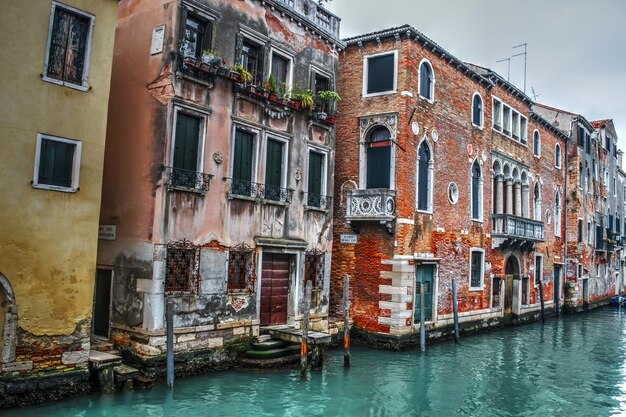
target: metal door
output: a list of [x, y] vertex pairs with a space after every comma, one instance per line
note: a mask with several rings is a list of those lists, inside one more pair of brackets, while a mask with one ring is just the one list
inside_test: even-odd
[[262, 265], [261, 288], [260, 319], [261, 326], [283, 324], [287, 323], [287, 310], [290, 272], [289, 265], [289, 255], [268, 253], [264, 253]]
[[416, 280], [415, 303], [414, 323], [420, 323], [420, 308], [421, 304], [420, 289], [420, 283], [423, 282], [424, 286], [424, 320], [428, 321], [432, 320], [433, 283], [434, 275], [434, 265], [419, 265], [416, 269]]

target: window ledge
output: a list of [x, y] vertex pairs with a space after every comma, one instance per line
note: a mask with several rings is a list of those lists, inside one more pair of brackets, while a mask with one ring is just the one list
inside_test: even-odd
[[416, 211], [418, 214], [422, 214], [433, 215], [433, 211], [431, 210], [422, 210], [416, 209]]
[[204, 196], [206, 193], [206, 191], [199, 189], [180, 186], [168, 185], [167, 190], [171, 192], [184, 192], [201, 195]]
[[228, 296], [250, 296], [255, 292], [245, 289], [238, 289], [228, 290], [227, 288], [227, 292], [226, 292]]
[[62, 192], [67, 193], [77, 193], [80, 189], [79, 187], [73, 188], [75, 187], [66, 187], [44, 184], [36, 184], [32, 183], [32, 188], [45, 190]]
[[434, 104], [434, 99], [430, 99], [420, 95], [421, 94], [418, 94], [418, 98], [421, 100], [425, 101], [431, 104]]
[[468, 290], [470, 292], [480, 292], [484, 291], [484, 285], [480, 287], [469, 287]]
[[330, 209], [326, 209], [318, 207], [306, 205], [304, 205], [305, 212], [306, 211], [310, 211], [322, 213], [328, 213]]
[[264, 199], [263, 198], [260, 200], [261, 204], [263, 204], [274, 205], [287, 207], [291, 204], [288, 202], [274, 200]]
[[389, 90], [387, 91], [375, 93], [365, 94], [362, 95], [363, 98], [375, 97], [387, 95], [397, 94], [398, 91], [396, 90]]
[[87, 82], [84, 82], [83, 85], [79, 85], [67, 82], [53, 78], [43, 75], [41, 75], [41, 79], [46, 82], [63, 86], [73, 89], [85, 92], [91, 89]]
[[473, 127], [478, 129], [482, 131], [484, 128], [483, 126], [479, 125], [476, 124], [472, 122], [472, 125]]
[[253, 202], [258, 202], [258, 199], [255, 197], [242, 195], [230, 193], [228, 193], [226, 197], [230, 200], [234, 199], [239, 200], [241, 200]]
[[478, 219], [472, 218], [471, 221], [475, 223], [484, 224], [484, 219]]

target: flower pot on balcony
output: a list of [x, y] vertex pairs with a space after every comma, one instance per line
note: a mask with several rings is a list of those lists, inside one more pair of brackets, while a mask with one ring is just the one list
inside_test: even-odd
[[325, 121], [326, 121], [328, 114], [324, 112], [316, 112], [315, 114], [314, 112], [314, 117], [316, 120]]
[[326, 123], [331, 124], [333, 124], [333, 126], [336, 122], [336, 118], [334, 117], [327, 117], [326, 119]]

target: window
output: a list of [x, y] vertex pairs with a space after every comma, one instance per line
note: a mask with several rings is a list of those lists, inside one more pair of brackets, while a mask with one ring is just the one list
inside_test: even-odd
[[366, 143], [367, 147], [366, 156], [367, 165], [366, 180], [366, 189], [389, 189], [391, 182], [391, 150], [392, 152], [391, 132], [385, 126], [379, 126], [371, 130], [367, 137]]
[[88, 88], [87, 80], [94, 16], [76, 9], [53, 1], [52, 6], [48, 40], [43, 76], [44, 80], [84, 90]]
[[423, 141], [418, 150], [418, 164], [417, 187], [417, 207], [419, 211], [432, 211], [432, 186], [433, 180], [432, 176], [433, 166], [432, 162], [431, 151], [426, 141]]
[[[320, 91], [327, 91], [332, 90], [331, 82], [329, 77], [321, 74], [315, 71], [313, 80], [313, 84], [311, 88], [315, 97]], [[328, 114], [333, 114], [335, 109], [334, 108], [334, 103], [327, 101], [322, 104], [317, 104], [317, 109]]]
[[250, 82], [254, 85], [261, 85], [263, 82], [263, 48], [260, 46], [246, 39], [242, 41], [241, 58], [241, 65], [251, 74], [252, 78]]
[[512, 113], [512, 136], [514, 140], [520, 141], [520, 114], [517, 112], [513, 110]]
[[582, 278], [583, 274], [583, 265], [579, 263], [577, 266], [577, 278]]
[[[555, 236], [560, 237], [561, 235], [561, 197], [558, 191], [555, 195], [554, 219], [554, 230]], [[580, 228], [581, 233], [582, 231], [582, 221], [581, 219]]]
[[493, 101], [493, 128], [496, 130], [501, 131], [502, 129], [502, 102], [494, 98]]
[[324, 281], [325, 259], [324, 253], [315, 249], [310, 251], [305, 252], [305, 256], [303, 288], [305, 289], [309, 281], [312, 283], [311, 308], [316, 308], [319, 304], [321, 297], [321, 292], [323, 288]]
[[561, 168], [561, 148], [559, 144], [557, 143], [555, 146], [555, 167], [557, 168]]
[[610, 152], [611, 150], [611, 138], [609, 136], [605, 134], [605, 149]]
[[477, 159], [472, 165], [472, 174], [471, 172], [472, 181], [471, 185], [472, 191], [472, 220], [482, 220], [482, 179], [481, 170]]
[[199, 286], [199, 256], [200, 252], [199, 247], [186, 240], [172, 242], [167, 244], [166, 259], [166, 267], [165, 294], [193, 294], [197, 293]]
[[520, 139], [521, 143], [526, 144], [528, 143], [527, 132], [527, 124], [528, 126], [527, 120], [525, 117], [520, 115]]
[[543, 279], [543, 255], [537, 254], [535, 256], [535, 275], [534, 280], [535, 278], [534, 285], [536, 286], [540, 285]]
[[578, 146], [582, 148], [584, 148], [585, 144], [585, 131], [583, 127], [584, 126], [579, 125], [578, 128]]
[[46, 135], [38, 134], [37, 140], [34, 171], [33, 178], [33, 187], [68, 192], [78, 192], [80, 162], [81, 154], [81, 142], [73, 140]]
[[604, 175], [604, 185], [607, 190], [608, 190], [609, 184], [609, 174], [608, 170], [605, 170]]
[[592, 234], [591, 221], [587, 221], [587, 244], [591, 244], [593, 243]]
[[397, 74], [397, 51], [394, 52], [364, 57], [364, 69], [363, 92], [363, 96], [386, 94], [396, 92]]
[[483, 102], [481, 97], [478, 93], [474, 93], [472, 100], [472, 122], [475, 126], [483, 128]]
[[540, 144], [540, 135], [539, 133], [536, 129], [533, 134], [533, 148], [534, 156], [539, 157], [540, 157], [541, 153]]
[[229, 249], [228, 260], [228, 277], [227, 288], [228, 292], [243, 292], [241, 291], [253, 292], [256, 280], [254, 256], [254, 250], [244, 242]]
[[432, 102], [434, 98], [434, 75], [433, 70], [431, 64], [427, 60], [423, 60], [420, 65], [419, 70], [419, 96]]
[[253, 177], [254, 159], [254, 134], [237, 127], [235, 131], [235, 137], [233, 151], [233, 164], [232, 179], [231, 194], [245, 196], [256, 196], [256, 186], [252, 181]]
[[583, 165], [581, 161], [579, 164], [579, 189], [583, 190], [584, 180], [583, 169]]
[[616, 179], [614, 176], [612, 182], [612, 187], [613, 195], [616, 196], [617, 196], [617, 194]]
[[505, 105], [503, 107], [503, 131], [506, 135], [510, 136], [511, 134], [511, 108]]
[[539, 183], [538, 182], [535, 184], [534, 193], [534, 220], [539, 221], [541, 221], [541, 195]]
[[271, 73], [276, 82], [278, 86], [282, 85], [287, 86], [291, 85], [290, 75], [291, 69], [291, 60], [274, 52], [273, 51], [271, 61]]
[[211, 38], [212, 30], [210, 26], [210, 21], [199, 16], [185, 9], [184, 15], [185, 26], [183, 38], [181, 42], [181, 51], [184, 57], [201, 58], [202, 54], [205, 49], [211, 49]]
[[170, 185], [177, 187], [194, 188], [198, 188], [199, 184], [199, 177], [196, 173], [200, 171], [202, 150], [203, 135], [202, 131], [203, 121], [201, 118], [180, 111], [176, 111], [175, 122], [176, 126], [173, 141], [172, 169], [170, 175]]
[[578, 219], [578, 243], [582, 243], [583, 241], [583, 219]]
[[330, 209], [330, 198], [325, 195], [326, 185], [326, 180], [325, 176], [326, 168], [326, 154], [313, 150], [309, 150], [308, 167], [307, 206], [325, 209]]
[[529, 277], [525, 276], [526, 277], [522, 277], [522, 283], [521, 300], [521, 304], [523, 305], [527, 305], [529, 304], [530, 294], [529, 281]]
[[478, 249], [472, 248], [470, 251], [470, 289], [482, 289], [483, 285], [484, 265], [484, 252], [482, 249]]
[[288, 191], [285, 187], [286, 183], [286, 161], [287, 153], [286, 149], [287, 145], [286, 142], [272, 138], [268, 138], [266, 148], [265, 181], [264, 198], [268, 200], [284, 202], [288, 200]]

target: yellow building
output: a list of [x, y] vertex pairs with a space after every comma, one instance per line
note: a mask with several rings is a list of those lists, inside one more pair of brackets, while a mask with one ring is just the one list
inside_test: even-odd
[[99, 214], [111, 67], [118, 1], [112, 0], [29, 0], [3, 0], [0, 16], [0, 122], [0, 408], [39, 398], [51, 398], [69, 395], [89, 388], [86, 382], [94, 286]]

